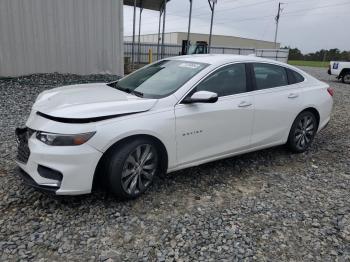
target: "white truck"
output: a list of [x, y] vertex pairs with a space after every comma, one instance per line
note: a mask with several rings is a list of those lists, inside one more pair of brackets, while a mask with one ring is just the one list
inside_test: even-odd
[[350, 62], [332, 61], [331, 61], [329, 66], [328, 73], [330, 75], [334, 75], [339, 79], [341, 79], [343, 83], [345, 83], [350, 84]]

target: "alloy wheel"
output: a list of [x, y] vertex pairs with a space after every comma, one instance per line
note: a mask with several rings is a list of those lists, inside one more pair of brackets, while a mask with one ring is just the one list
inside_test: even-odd
[[126, 159], [123, 168], [121, 181], [124, 191], [130, 195], [134, 195], [138, 194], [146, 189], [151, 183], [156, 172], [158, 164], [157, 152], [153, 146], [149, 144], [143, 144], [136, 147], [136, 149], [131, 152]]
[[306, 115], [300, 119], [299, 123], [298, 123], [294, 133], [294, 139], [296, 147], [301, 150], [304, 149], [311, 143], [315, 133], [316, 124], [313, 118], [309, 115]]

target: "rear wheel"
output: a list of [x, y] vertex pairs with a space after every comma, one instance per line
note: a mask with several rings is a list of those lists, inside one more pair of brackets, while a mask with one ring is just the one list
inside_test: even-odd
[[108, 189], [114, 194], [119, 197], [129, 199], [137, 197], [146, 191], [150, 186], [155, 176], [159, 169], [158, 154], [157, 149], [153, 142], [147, 139], [139, 138], [121, 145], [112, 152], [108, 160], [107, 166]]
[[350, 84], [350, 71], [346, 71], [348, 72], [345, 72], [342, 78], [342, 82], [348, 84]]
[[318, 124], [315, 116], [312, 112], [308, 111], [304, 111], [298, 115], [294, 122], [290, 131], [287, 144], [290, 149], [294, 152], [299, 153], [305, 152], [311, 144], [317, 132]]

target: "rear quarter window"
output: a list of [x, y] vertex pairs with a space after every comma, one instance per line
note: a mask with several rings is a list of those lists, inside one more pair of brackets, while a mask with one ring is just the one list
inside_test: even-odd
[[289, 84], [294, 84], [299, 83], [304, 81], [305, 79], [301, 74], [291, 69], [286, 69], [287, 71], [288, 76]]

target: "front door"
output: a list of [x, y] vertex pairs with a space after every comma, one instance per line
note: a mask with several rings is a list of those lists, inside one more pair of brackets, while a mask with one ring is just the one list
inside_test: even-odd
[[202, 161], [209, 158], [213, 158], [241, 151], [249, 147], [253, 122], [254, 108], [253, 96], [249, 92], [247, 81], [245, 64], [232, 64], [227, 66], [222, 67], [211, 74], [197, 85], [189, 94], [189, 96], [197, 91], [209, 91], [217, 93], [220, 99], [215, 103], [207, 103], [179, 104], [175, 106], [176, 126], [177, 156], [179, 165], [186, 165], [192, 162]]

